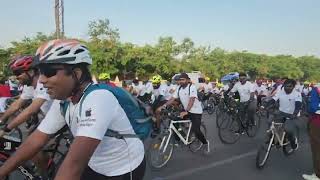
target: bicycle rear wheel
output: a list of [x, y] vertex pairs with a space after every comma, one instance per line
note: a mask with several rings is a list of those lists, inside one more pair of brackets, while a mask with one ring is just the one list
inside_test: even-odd
[[258, 169], [262, 169], [265, 165], [269, 156], [271, 149], [274, 137], [274, 135], [272, 135], [270, 139], [267, 134], [267, 138], [269, 138], [269, 141], [264, 142], [260, 147], [258, 150], [256, 158], [256, 166]]
[[[191, 152], [197, 152], [201, 148], [203, 144], [198, 138], [194, 137], [194, 140], [189, 144], [189, 148]], [[200, 128], [200, 129], [203, 134], [206, 139], [207, 137], [207, 131], [206, 127], [202, 122]]]
[[[148, 161], [151, 167], [155, 169], [158, 169], [163, 167], [167, 164], [171, 157], [173, 152], [173, 145], [171, 136], [169, 140], [169, 134], [160, 134], [160, 135], [154, 138], [151, 143], [148, 152]], [[167, 142], [169, 144], [166, 146]]]
[[220, 139], [222, 143], [228, 144], [232, 144], [236, 143], [239, 139], [241, 134], [240, 130], [240, 126], [239, 122], [235, 119], [230, 119], [227, 124], [226, 127], [227, 128], [219, 128], [218, 133]]

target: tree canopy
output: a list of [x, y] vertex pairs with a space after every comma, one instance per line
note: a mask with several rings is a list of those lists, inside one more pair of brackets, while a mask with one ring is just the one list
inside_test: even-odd
[[[91, 69], [94, 74], [98, 74], [102, 72], [108, 72], [113, 76], [117, 75], [122, 79], [130, 75], [135, 77], [146, 78], [158, 73], [164, 78], [170, 78], [174, 74], [182, 71], [187, 72], [196, 70], [201, 72], [212, 78], [218, 78], [230, 72], [247, 72], [251, 77], [258, 78], [268, 78], [285, 77], [304, 80], [315, 81], [320, 81], [320, 58], [313, 56], [308, 56], [296, 57], [289, 55], [282, 55], [272, 56], [264, 54], [257, 54], [244, 51], [227, 51], [220, 48], [212, 48], [204, 46], [196, 46], [192, 39], [188, 38], [183, 39], [182, 42], [178, 42], [171, 37], [159, 37], [158, 42], [153, 45], [137, 45], [130, 43], [120, 41], [120, 34], [117, 28], [112, 27], [109, 20], [107, 19], [89, 22], [88, 28], [89, 40], [78, 39], [86, 44], [90, 50], [93, 61]], [[46, 35], [42, 33], [38, 33], [35, 37], [26, 37], [20, 41], [15, 41], [11, 42], [11, 47], [7, 48], [0, 48], [0, 75], [5, 76], [11, 75], [7, 67], [11, 57], [18, 55], [33, 55], [36, 51], [37, 47], [43, 42], [54, 38], [54, 34], [50, 35]]]

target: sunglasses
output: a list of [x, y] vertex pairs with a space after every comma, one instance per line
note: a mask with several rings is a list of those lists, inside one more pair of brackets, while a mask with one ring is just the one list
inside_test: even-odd
[[39, 67], [40, 74], [46, 76], [48, 78], [49, 78], [56, 75], [59, 70], [64, 70], [64, 68], [51, 67], [47, 66], [41, 66], [43, 67]]

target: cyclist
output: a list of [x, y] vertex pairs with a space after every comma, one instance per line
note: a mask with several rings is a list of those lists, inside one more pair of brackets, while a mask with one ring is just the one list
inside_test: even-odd
[[[246, 113], [248, 118], [246, 122], [250, 124], [248, 125], [253, 125], [254, 123], [254, 114], [256, 109], [256, 105], [254, 101], [254, 88], [251, 82], [247, 81], [247, 75], [244, 73], [239, 73], [239, 82], [236, 83], [230, 91], [231, 93], [232, 94], [236, 92], [238, 92], [240, 97], [240, 104], [239, 109], [241, 117], [241, 120], [244, 121], [246, 116]], [[242, 133], [243, 129], [241, 129], [243, 128], [239, 129], [240, 133]]]
[[100, 74], [99, 75], [98, 80], [99, 78], [99, 83], [105, 83], [112, 86], [116, 86], [117, 85], [110, 81], [111, 78], [110, 73], [102, 73]]
[[320, 133], [320, 84], [318, 83], [313, 87], [311, 92], [310, 95], [311, 95], [309, 108], [310, 114], [309, 126], [308, 131], [310, 142], [312, 154], [313, 165], [314, 173], [310, 175], [306, 174], [303, 174], [302, 177], [306, 180], [320, 180], [320, 143], [319, 139]]
[[309, 85], [310, 85], [310, 82], [306, 81], [303, 83], [302, 93], [301, 91], [303, 97], [305, 97], [309, 96], [310, 93], [312, 89]]
[[160, 118], [161, 110], [161, 106], [165, 104], [167, 101], [165, 98], [165, 97], [167, 93], [167, 85], [161, 84], [162, 77], [160, 75], [156, 75], [152, 77], [153, 93], [153, 100], [152, 107], [153, 111], [155, 114], [155, 118], [156, 120], [153, 133], [152, 136], [153, 137], [158, 134], [160, 133], [160, 128], [161, 122]]
[[[39, 82], [39, 73], [38, 69], [32, 66], [33, 58], [32, 56], [23, 56], [13, 60], [10, 64], [10, 68], [14, 74], [17, 78], [20, 84], [24, 85], [23, 91], [18, 100], [17, 100], [8, 108], [0, 119], [1, 123], [7, 122], [8, 118], [17, 112], [20, 108], [26, 104], [28, 100], [32, 99], [32, 103], [6, 125], [4, 127], [0, 132], [0, 136], [2, 136], [6, 133], [17, 127], [28, 120], [34, 115], [36, 114], [40, 120], [41, 120], [48, 111], [52, 103], [52, 101], [47, 93], [47, 89], [43, 87], [43, 84]], [[47, 158], [44, 154], [40, 152], [33, 160], [36, 164], [39, 169], [41, 174], [44, 175], [46, 171], [47, 165]]]
[[202, 103], [198, 100], [197, 91], [196, 87], [190, 82], [190, 80], [189, 76], [185, 73], [181, 73], [179, 77], [179, 85], [180, 85], [177, 89], [173, 97], [166, 103], [161, 107], [164, 108], [169, 105], [175, 102], [176, 99], [180, 99], [185, 111], [180, 113], [180, 116], [184, 118], [188, 117], [192, 122], [192, 130], [195, 134], [195, 135], [200, 141], [203, 144], [201, 148], [206, 155], [210, 153], [210, 149], [209, 142], [205, 137], [201, 131], [200, 129], [201, 121], [203, 110], [201, 104]]
[[[295, 120], [298, 114], [301, 109], [302, 103], [302, 99], [301, 94], [294, 90], [296, 83], [296, 81], [292, 79], [287, 79], [283, 84], [283, 89], [277, 92], [273, 98], [268, 104], [269, 105], [276, 102], [277, 101], [279, 101], [279, 112], [274, 115], [276, 117], [274, 117], [276, 121], [284, 121], [284, 127], [288, 135], [288, 138], [292, 147], [295, 151], [298, 147], [298, 143], [296, 138], [295, 140], [296, 135], [295, 128], [296, 125], [294, 120]], [[285, 120], [285, 118], [290, 118], [290, 120]]]
[[[48, 141], [50, 134], [54, 134], [62, 127], [67, 124], [72, 132], [74, 139], [65, 158], [60, 167], [55, 178], [57, 180], [86, 179], [93, 179], [97, 180], [108, 179], [135, 179], [139, 180], [142, 179], [145, 171], [144, 148], [142, 141], [137, 138], [127, 138], [119, 139], [114, 137], [104, 136], [109, 127], [118, 132], [134, 134], [134, 131], [124, 111], [121, 107], [118, 101], [112, 93], [106, 90], [91, 91], [80, 106], [79, 102], [84, 92], [92, 83], [91, 73], [89, 71], [89, 66], [93, 62], [86, 47], [75, 40], [53, 40], [44, 44], [38, 48], [36, 55], [37, 64], [40, 71], [40, 81], [46, 87], [51, 98], [56, 99], [53, 103], [45, 118], [38, 127], [26, 140], [19, 148], [14, 155], [9, 158], [0, 168], [0, 177], [2, 178], [13, 170], [24, 161], [30, 158], [44, 146]], [[67, 100], [68, 98], [70, 102], [65, 115], [61, 114], [60, 100]]]
[[153, 87], [152, 83], [147, 79], [149, 78], [144, 78], [143, 82], [142, 83], [142, 87], [140, 95], [138, 97], [141, 101], [149, 105], [150, 105], [150, 103], [152, 95]]
[[209, 98], [212, 94], [213, 87], [211, 83], [210, 84], [210, 79], [209, 77], [205, 77], [205, 83], [199, 88], [201, 89], [199, 89], [202, 94], [203, 92], [203, 96], [202, 101], [204, 102], [209, 99]]
[[262, 84], [262, 80], [258, 79], [256, 82], [256, 86], [255, 84], [254, 89], [255, 95], [257, 99], [257, 107], [259, 108], [261, 105], [261, 99], [264, 97], [266, 97], [267, 91], [267, 90], [266, 86]]
[[5, 111], [5, 107], [6, 105], [5, 101], [13, 95], [11, 95], [10, 86], [6, 84], [4, 79], [1, 79], [0, 82], [0, 113], [3, 113]]

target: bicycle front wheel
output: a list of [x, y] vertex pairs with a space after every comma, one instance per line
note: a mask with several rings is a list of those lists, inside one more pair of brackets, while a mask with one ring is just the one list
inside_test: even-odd
[[262, 169], [265, 165], [269, 156], [273, 141], [274, 137], [274, 135], [271, 136], [271, 139], [267, 134], [267, 137], [269, 140], [263, 143], [260, 147], [257, 153], [256, 160], [256, 166], [258, 169]]
[[148, 161], [151, 167], [155, 169], [158, 169], [163, 167], [167, 164], [171, 157], [173, 152], [173, 144], [171, 138], [168, 134], [162, 135], [161, 133], [160, 135], [154, 138], [151, 143], [148, 152]]
[[222, 143], [228, 144], [232, 144], [236, 143], [239, 139], [242, 132], [240, 132], [240, 125], [238, 121], [234, 119], [230, 119], [227, 124], [226, 127], [227, 128], [219, 128], [218, 133], [220, 139]]

